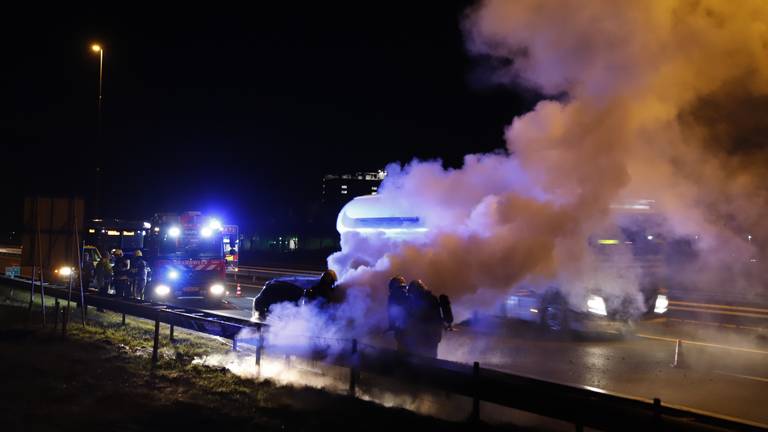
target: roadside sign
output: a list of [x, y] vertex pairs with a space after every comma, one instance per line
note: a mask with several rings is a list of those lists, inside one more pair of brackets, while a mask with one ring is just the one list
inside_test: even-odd
[[8, 266], [10, 267], [5, 267], [5, 276], [8, 277], [13, 277], [11, 278], [19, 277], [21, 273], [21, 269], [20, 266]]

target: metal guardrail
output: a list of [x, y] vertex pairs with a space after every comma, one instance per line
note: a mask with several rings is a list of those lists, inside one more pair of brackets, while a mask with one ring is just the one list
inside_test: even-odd
[[[444, 360], [405, 355], [397, 351], [369, 346], [361, 349], [356, 340], [344, 341], [350, 349], [329, 350], [323, 338], [313, 338], [313, 347], [265, 344], [261, 332], [265, 324], [198, 310], [148, 302], [104, 297], [90, 293], [84, 298], [87, 305], [155, 321], [153, 362], [157, 361], [160, 322], [175, 326], [198, 332], [231, 339], [236, 349], [238, 342], [256, 346], [256, 365], [260, 365], [264, 349], [279, 355], [291, 355], [348, 368], [350, 372], [350, 394], [355, 395], [361, 372], [398, 379], [403, 382], [461, 395], [473, 399], [473, 405], [470, 420], [480, 420], [480, 400], [575, 424], [578, 430], [588, 427], [606, 430], [639, 431], [658, 430], [719, 431], [727, 430], [746, 431], [768, 431], [768, 425], [662, 404], [659, 398], [651, 401], [580, 387], [550, 382], [539, 379], [482, 368], [477, 362], [471, 365]], [[46, 295], [58, 298], [67, 298], [67, 289], [46, 284]], [[253, 339], [240, 339], [236, 336], [245, 328], [255, 328], [259, 336]], [[0, 277], [3, 281], [29, 287], [30, 281]]]

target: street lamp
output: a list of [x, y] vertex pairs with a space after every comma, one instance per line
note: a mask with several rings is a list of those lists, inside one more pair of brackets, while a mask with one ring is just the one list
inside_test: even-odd
[[98, 44], [92, 44], [91, 48], [93, 52], [99, 53], [100, 62], [99, 63], [99, 81], [98, 104], [98, 119], [99, 135], [101, 138], [102, 122], [102, 99], [103, 101], [102, 93], [103, 71], [103, 55], [104, 51], [102, 47]]

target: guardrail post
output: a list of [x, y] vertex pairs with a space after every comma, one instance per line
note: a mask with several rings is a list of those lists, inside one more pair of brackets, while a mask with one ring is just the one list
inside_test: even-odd
[[68, 311], [70, 310], [67, 308], [63, 308], [62, 306], [62, 336], [66, 336], [67, 331], [67, 327], [69, 316]]
[[172, 324], [170, 325], [169, 338], [170, 342], [174, 342], [174, 325]]
[[58, 327], [60, 308], [60, 303], [58, 299], [58, 297], [55, 301], [54, 306], [54, 325], [53, 329], [54, 333], [57, 329]]
[[30, 295], [28, 305], [28, 311], [30, 312], [32, 311], [34, 294], [35, 288], [35, 278], [37, 270], [37, 266], [33, 266], [32, 276], [31, 280], [30, 291]]
[[255, 364], [257, 371], [257, 378], [261, 376], [261, 369], [262, 357], [264, 346], [264, 341], [263, 332], [260, 326], [258, 330], [259, 334], [258, 339], [255, 356]]
[[159, 312], [156, 316], [155, 322], [154, 335], [154, 339], [152, 357], [151, 361], [153, 366], [157, 364], [158, 360], [159, 338], [160, 325], [159, 316]]
[[349, 387], [349, 395], [355, 398], [356, 394], [356, 389], [359, 378], [360, 371], [359, 370], [359, 362], [358, 343], [357, 339], [352, 339], [351, 358], [350, 376]]
[[660, 398], [654, 398], [653, 401], [653, 420], [655, 427], [655, 429], [659, 429], [661, 425], [661, 402]]
[[235, 352], [236, 352], [238, 348], [237, 335], [234, 335], [232, 341], [232, 351]]
[[124, 312], [122, 315], [122, 320], [121, 325], [124, 326], [125, 326], [126, 318], [126, 316]]
[[472, 385], [472, 390], [473, 394], [472, 409], [469, 419], [471, 423], [478, 423], [480, 419], [480, 401], [479, 397], [480, 393], [480, 384], [479, 380], [480, 370], [479, 362], [473, 362]]

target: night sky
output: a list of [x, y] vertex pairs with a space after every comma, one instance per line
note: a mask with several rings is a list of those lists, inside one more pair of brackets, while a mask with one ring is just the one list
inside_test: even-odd
[[[254, 230], [289, 213], [302, 212], [305, 204], [319, 199], [323, 174], [376, 170], [393, 161], [407, 162], [413, 158], [440, 158], [455, 167], [465, 153], [489, 151], [503, 147], [503, 127], [537, 101], [532, 92], [491, 83], [491, 61], [468, 54], [461, 28], [462, 15], [471, 2], [440, 2], [440, 9], [390, 3], [360, 3], [359, 7], [287, 5], [283, 8], [164, 11], [135, 8], [122, 11], [53, 11], [47, 16], [29, 12], [4, 23], [0, 133], [4, 160], [2, 172], [6, 209], [1, 219], [4, 231], [18, 226], [21, 198], [27, 194], [92, 193], [102, 187], [101, 216], [140, 218], [160, 211], [203, 210], [221, 215], [226, 220]], [[97, 123], [98, 55], [89, 50], [94, 41], [105, 47], [103, 135], [99, 141]]]

